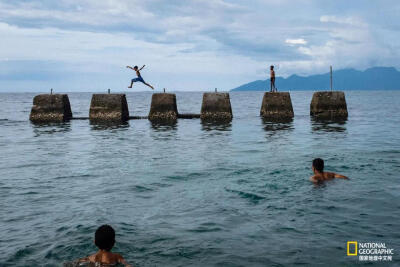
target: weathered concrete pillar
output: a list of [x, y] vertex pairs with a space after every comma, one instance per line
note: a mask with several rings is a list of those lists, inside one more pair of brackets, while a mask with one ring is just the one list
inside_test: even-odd
[[201, 110], [201, 114], [200, 116], [202, 120], [232, 120], [233, 117], [232, 112], [229, 93], [203, 93], [203, 100]]
[[72, 114], [69, 99], [67, 94], [42, 94], [34, 97], [33, 104], [30, 115], [30, 120], [33, 122], [61, 122], [66, 121], [72, 118]]
[[315, 117], [324, 119], [341, 118], [347, 118], [348, 116], [347, 106], [344, 92], [338, 91], [322, 91], [320, 92], [314, 92], [312, 100], [310, 106], [310, 115]]
[[149, 114], [149, 120], [154, 121], [163, 121], [167, 120], [170, 121], [177, 120], [178, 117], [178, 113], [176, 101], [176, 96], [175, 94], [167, 93], [154, 93], [152, 96], [151, 106]]
[[294, 114], [291, 99], [289, 92], [266, 92], [264, 95], [260, 112], [260, 116], [267, 119], [276, 120], [289, 120], [293, 118]]
[[93, 94], [90, 107], [89, 116], [90, 121], [109, 122], [123, 122], [129, 120], [129, 113], [128, 106], [125, 94]]

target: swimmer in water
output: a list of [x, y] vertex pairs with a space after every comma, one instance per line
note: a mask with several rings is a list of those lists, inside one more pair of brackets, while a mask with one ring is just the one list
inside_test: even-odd
[[325, 172], [323, 171], [324, 167], [324, 162], [321, 158], [317, 158], [313, 160], [312, 165], [312, 169], [314, 173], [314, 174], [310, 179], [310, 181], [316, 184], [321, 183], [325, 181], [335, 179], [335, 178], [346, 179], [348, 180], [349, 178], [343, 175], [331, 172]]
[[112, 253], [111, 250], [115, 243], [115, 231], [111, 226], [107, 225], [102, 225], [96, 230], [95, 235], [95, 245], [99, 248], [98, 252], [90, 256], [78, 260], [79, 263], [88, 263], [95, 264], [95, 266], [106, 266], [108, 267], [115, 266], [118, 264], [122, 264], [127, 267], [133, 267], [128, 264], [120, 254]]

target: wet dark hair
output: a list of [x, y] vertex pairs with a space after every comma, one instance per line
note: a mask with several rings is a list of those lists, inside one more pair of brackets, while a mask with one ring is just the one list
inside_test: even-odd
[[323, 172], [324, 166], [324, 162], [321, 158], [317, 158], [313, 160], [312, 165], [317, 171], [322, 172]]
[[98, 248], [103, 250], [110, 251], [114, 245], [115, 243], [115, 232], [113, 228], [109, 225], [102, 225], [96, 230], [95, 235], [95, 244]]
[[134, 69], [138, 69], [138, 66], [134, 66]]

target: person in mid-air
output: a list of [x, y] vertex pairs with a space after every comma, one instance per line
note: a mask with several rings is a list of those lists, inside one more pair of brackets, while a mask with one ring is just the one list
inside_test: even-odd
[[154, 90], [154, 87], [149, 84], [145, 82], [141, 75], [140, 70], [142, 70], [145, 66], [144, 64], [139, 70], [138, 66], [130, 67], [132, 66], [126, 66], [126, 67], [131, 69], [135, 71], [137, 75], [137, 78], [132, 79], [131, 82], [130, 86], [127, 88], [132, 88], [134, 82], [141, 82]]
[[312, 170], [314, 174], [315, 175], [311, 176], [310, 181], [317, 184], [325, 181], [330, 180], [337, 178], [344, 179], [349, 179], [349, 178], [343, 175], [331, 172], [324, 172], [324, 162], [321, 158], [317, 158], [313, 160], [312, 165]]
[[272, 64], [270, 67], [270, 92], [277, 92], [277, 88], [275, 86], [275, 74], [274, 67]]
[[112, 253], [111, 250], [115, 243], [115, 232], [113, 228], [109, 225], [102, 225], [96, 230], [95, 235], [95, 245], [99, 248], [98, 252], [90, 256], [78, 260], [78, 263], [93, 263], [97, 266], [106, 266], [108, 267], [115, 266], [118, 264], [122, 264], [127, 267], [131, 267], [124, 259], [120, 254]]

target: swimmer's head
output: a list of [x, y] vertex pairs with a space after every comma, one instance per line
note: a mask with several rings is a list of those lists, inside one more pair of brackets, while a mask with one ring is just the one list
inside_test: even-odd
[[103, 250], [110, 251], [113, 247], [115, 243], [115, 232], [113, 228], [109, 225], [102, 225], [96, 230], [95, 235], [95, 245], [101, 250]]
[[270, 69], [273, 70], [274, 68], [273, 64], [272, 66], [271, 64]]
[[323, 172], [324, 166], [324, 162], [321, 158], [317, 158], [313, 160], [312, 165], [313, 171]]
[[134, 70], [138, 70], [138, 66], [134, 66]]

